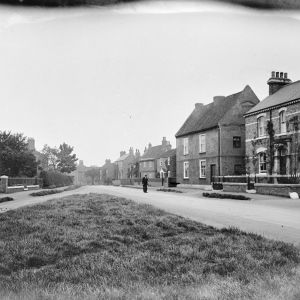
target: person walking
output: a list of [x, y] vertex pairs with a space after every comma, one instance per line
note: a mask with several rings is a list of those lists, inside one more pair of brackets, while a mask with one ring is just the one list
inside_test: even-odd
[[142, 177], [142, 181], [143, 189], [144, 193], [147, 193], [148, 180], [147, 175], [144, 175], [143, 179]]

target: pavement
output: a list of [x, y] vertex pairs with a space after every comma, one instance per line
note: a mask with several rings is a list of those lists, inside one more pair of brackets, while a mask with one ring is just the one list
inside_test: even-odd
[[46, 201], [50, 199], [60, 198], [74, 194], [99, 193], [109, 194], [130, 199], [139, 203], [146, 203], [169, 212], [201, 222], [218, 228], [229, 227], [236, 227], [242, 230], [260, 234], [268, 238], [292, 243], [300, 248], [300, 200], [294, 200], [287, 198], [254, 194], [245, 194], [253, 199], [249, 201], [238, 200], [206, 198], [202, 196], [203, 191], [196, 189], [182, 189], [182, 193], [166, 192], [155, 191], [160, 187], [150, 187], [148, 193], [143, 193], [141, 189], [135, 188], [108, 186], [85, 186], [75, 190], [41, 197], [33, 197], [29, 195], [32, 191], [9, 194], [15, 201], [0, 203], [0, 213], [5, 211], [27, 205], [32, 205]]

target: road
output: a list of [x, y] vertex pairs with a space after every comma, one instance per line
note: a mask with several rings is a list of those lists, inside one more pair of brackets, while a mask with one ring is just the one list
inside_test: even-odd
[[96, 193], [104, 193], [126, 198], [133, 200], [139, 203], [146, 203], [165, 210], [171, 213], [177, 214], [219, 228], [231, 226], [237, 227], [248, 232], [252, 232], [260, 234], [268, 238], [290, 242], [300, 247], [300, 200], [284, 199], [269, 199], [266, 197], [255, 197], [255, 200], [248, 201], [204, 198], [201, 196], [203, 191], [189, 191], [185, 193], [175, 193], [159, 192], [152, 189], [146, 194], [139, 189], [122, 187], [104, 186], [84, 186], [77, 190], [51, 195], [40, 197], [31, 197], [28, 192], [12, 194], [16, 201], [6, 202], [0, 204], [0, 212], [11, 209], [15, 209], [21, 206], [30, 205], [73, 194]]

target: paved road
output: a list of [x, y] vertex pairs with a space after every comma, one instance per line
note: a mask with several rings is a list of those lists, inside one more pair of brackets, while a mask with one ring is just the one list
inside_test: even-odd
[[293, 243], [300, 247], [300, 200], [282, 199], [275, 198], [270, 200], [263, 196], [261, 201], [257, 196], [255, 200], [248, 201], [201, 198], [202, 191], [187, 192], [182, 194], [158, 192], [154, 190], [149, 190], [149, 193], [145, 194], [139, 189], [121, 187], [103, 186], [86, 186], [76, 190], [42, 197], [32, 197], [27, 193], [17, 193], [13, 195], [15, 201], [0, 204], [0, 210], [11, 209], [26, 205], [30, 205], [52, 199], [77, 193], [105, 193], [130, 199], [140, 203], [148, 203], [172, 213], [176, 214], [220, 228], [224, 227], [233, 226], [249, 232], [253, 232], [261, 234], [266, 237]]

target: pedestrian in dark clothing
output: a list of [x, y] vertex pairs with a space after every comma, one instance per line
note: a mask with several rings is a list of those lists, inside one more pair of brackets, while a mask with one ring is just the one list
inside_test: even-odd
[[142, 177], [142, 181], [143, 189], [144, 193], [147, 193], [148, 180], [147, 175], [144, 175], [143, 179]]

